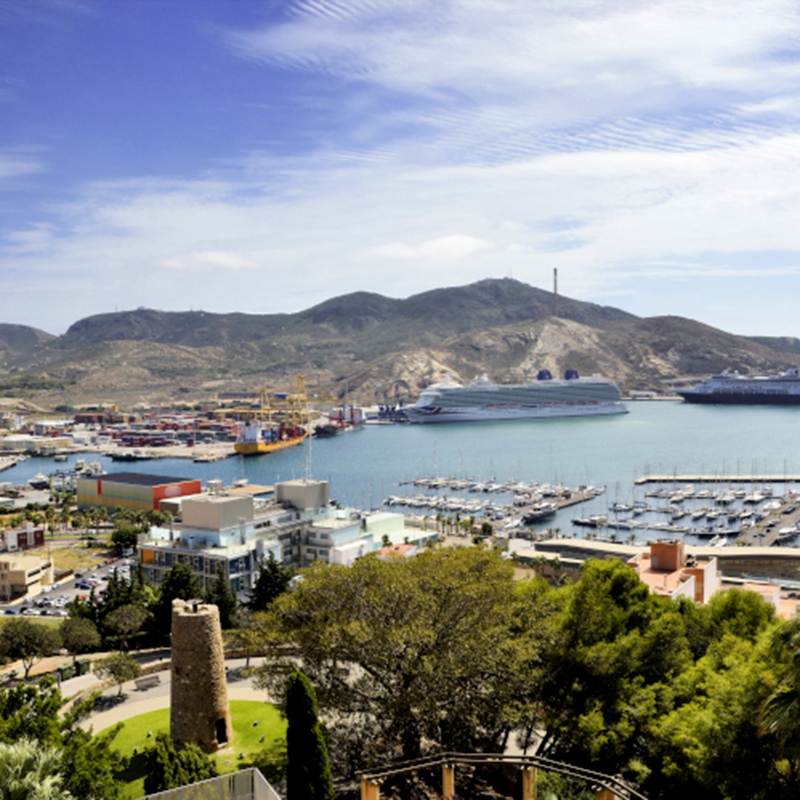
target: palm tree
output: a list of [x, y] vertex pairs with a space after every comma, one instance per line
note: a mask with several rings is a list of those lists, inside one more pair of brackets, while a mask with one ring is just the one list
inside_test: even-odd
[[62, 788], [63, 777], [60, 773], [61, 755], [57, 749], [44, 747], [39, 743], [24, 739], [12, 744], [0, 743], [0, 797], [16, 800], [72, 800], [72, 795]]
[[784, 680], [767, 699], [761, 709], [759, 717], [759, 729], [762, 734], [770, 734], [777, 737], [781, 755], [788, 760], [796, 777], [800, 777], [800, 631], [795, 629], [788, 643], [791, 650], [791, 663]]
[[44, 515], [47, 523], [47, 527], [49, 532], [52, 538], [55, 531], [55, 523], [56, 511], [54, 505], [48, 505], [45, 511]]

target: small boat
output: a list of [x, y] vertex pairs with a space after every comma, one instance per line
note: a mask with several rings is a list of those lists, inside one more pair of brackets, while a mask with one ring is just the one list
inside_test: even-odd
[[31, 488], [36, 489], [50, 489], [50, 479], [46, 476], [41, 473], [39, 473], [32, 478], [28, 480], [28, 484]]

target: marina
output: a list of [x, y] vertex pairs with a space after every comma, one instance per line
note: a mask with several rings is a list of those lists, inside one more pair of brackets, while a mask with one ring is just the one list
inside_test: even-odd
[[643, 475], [634, 481], [636, 485], [641, 485], [655, 483], [659, 484], [680, 483], [705, 483], [728, 484], [773, 483], [778, 482], [800, 483], [800, 474], [773, 474], [767, 475], [745, 474], [679, 475], [659, 475]]
[[[438, 515], [486, 517], [498, 532], [515, 526], [532, 535], [557, 531], [562, 536], [644, 542], [663, 536], [683, 536], [688, 544], [741, 541], [762, 544], [790, 541], [795, 518], [769, 504], [794, 505], [781, 499], [800, 489], [800, 452], [796, 409], [788, 407], [714, 406], [673, 403], [627, 402], [628, 414], [601, 417], [439, 425], [365, 425], [359, 435], [304, 440], [296, 447], [263, 456], [212, 458], [232, 453], [232, 444], [152, 449], [165, 457], [128, 464], [113, 463], [108, 444], [69, 455], [67, 462], [57, 463], [50, 457], [30, 457], [2, 473], [4, 482], [21, 486], [38, 473], [70, 472], [80, 457], [109, 472], [124, 470], [222, 481], [226, 486], [243, 480], [255, 485], [274, 485], [275, 481], [310, 476], [330, 481], [332, 496], [343, 505], [397, 511], [420, 520]], [[169, 457], [179, 450], [184, 458]]]

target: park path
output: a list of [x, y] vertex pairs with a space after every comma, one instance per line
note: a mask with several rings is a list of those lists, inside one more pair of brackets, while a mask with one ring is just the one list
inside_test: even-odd
[[[97, 733], [120, 722], [124, 722], [128, 719], [152, 711], [169, 707], [171, 674], [170, 670], [164, 670], [157, 673], [161, 683], [144, 690], [137, 689], [134, 681], [124, 683], [122, 688], [124, 699], [121, 703], [114, 703], [119, 691], [119, 687], [110, 688], [103, 692], [99, 701], [100, 705], [109, 704], [109, 708], [95, 713], [80, 723], [81, 727], [87, 730], [91, 728]], [[271, 702], [267, 691], [254, 688], [252, 678], [241, 677], [240, 672], [245, 664], [245, 659], [229, 659], [225, 661], [228, 674], [228, 699]], [[251, 667], [261, 663], [262, 659], [251, 659]], [[72, 689], [72, 681], [76, 679], [64, 682], [64, 686]]]

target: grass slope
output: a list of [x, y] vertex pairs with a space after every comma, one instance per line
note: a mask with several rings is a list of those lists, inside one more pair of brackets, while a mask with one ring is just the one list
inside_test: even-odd
[[[234, 701], [229, 702], [234, 732], [234, 740], [231, 746], [214, 755], [220, 774], [235, 771], [241, 763], [245, 762], [276, 739], [285, 738], [286, 724], [277, 707], [269, 703], [254, 701]], [[130, 759], [128, 768], [116, 776], [127, 784], [122, 795], [127, 798], [140, 798], [144, 796], [145, 759], [144, 750], [154, 742], [156, 734], [160, 731], [169, 732], [169, 708], [146, 713], [127, 720], [114, 742], [115, 748], [124, 756]], [[134, 756], [134, 748], [138, 748], [138, 753]], [[238, 758], [240, 753], [244, 755], [243, 759]]]

